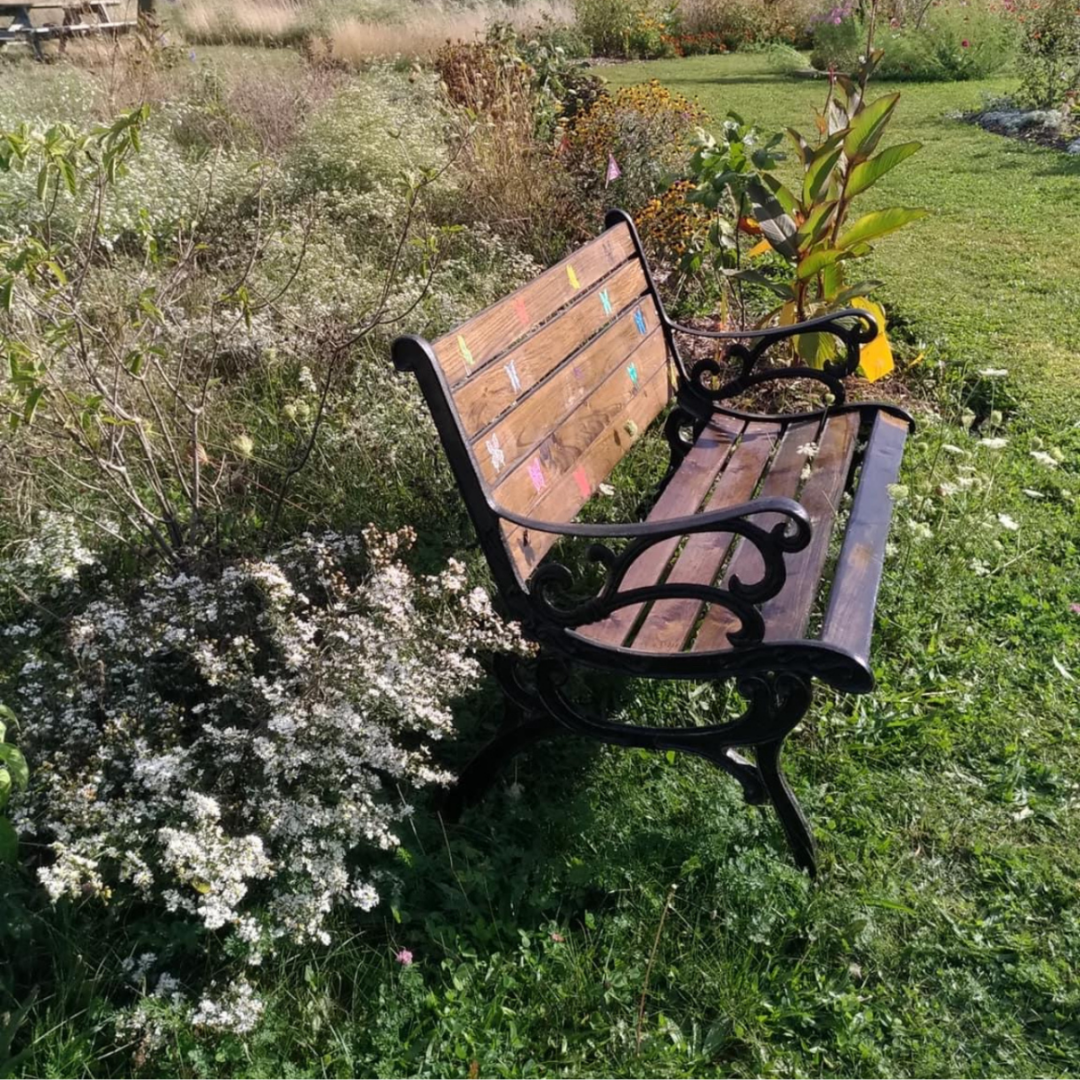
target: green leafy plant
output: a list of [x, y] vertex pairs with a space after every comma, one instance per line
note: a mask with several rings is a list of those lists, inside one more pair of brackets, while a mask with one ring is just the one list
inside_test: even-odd
[[[831, 80], [826, 106], [818, 115], [819, 141], [815, 146], [794, 129], [787, 130], [802, 167], [802, 183], [791, 188], [770, 171], [762, 171], [746, 181], [746, 192], [764, 238], [752, 254], [772, 250], [786, 262], [791, 272], [786, 280], [778, 281], [756, 270], [739, 270], [737, 275], [769, 287], [783, 303], [770, 314], [786, 325], [847, 306], [867, 295], [877, 283], [869, 281], [847, 284], [847, 264], [869, 255], [876, 240], [927, 215], [925, 208], [888, 207], [849, 220], [855, 200], [922, 147], [919, 142], [908, 142], [877, 151], [901, 95], [896, 92], [866, 104], [866, 83], [881, 55], [879, 51], [868, 55], [855, 80], [839, 74]], [[828, 335], [806, 334], [798, 337], [796, 347], [803, 359], [817, 367], [831, 359], [835, 347]]]
[[[877, 71], [877, 77], [890, 80], [932, 81], [961, 81], [984, 78], [1004, 67], [1014, 55], [1016, 39], [1014, 23], [989, 3], [965, 3], [928, 6], [893, 18], [887, 25], [877, 21], [874, 43], [885, 52]], [[868, 32], [875, 21], [865, 6], [858, 8], [850, 3], [841, 3], [814, 19], [811, 64], [819, 70], [855, 71], [866, 48]]]
[[1030, 3], [1024, 14], [1025, 35], [1021, 47], [1017, 65], [1021, 80], [1021, 98], [1038, 108], [1051, 108], [1075, 99], [1080, 92], [1080, 10], [1074, 0], [1048, 0], [1042, 4]]
[[743, 241], [749, 227], [750, 204], [749, 185], [755, 176], [772, 170], [786, 156], [778, 149], [783, 137], [780, 133], [765, 139], [737, 113], [729, 113], [718, 138], [707, 132], [700, 135], [687, 171], [693, 186], [686, 201], [702, 206], [709, 216], [708, 227], [700, 231], [684, 252], [679, 269], [686, 274], [695, 275], [711, 269], [729, 286], [721, 289], [721, 317], [726, 323], [732, 288], [742, 323], [747, 321], [739, 279], [726, 273], [743, 269], [744, 260]]
[[12, 824], [4, 813], [9, 803], [11, 793], [26, 789], [29, 773], [27, 763], [19, 749], [7, 741], [7, 725], [15, 722], [16, 718], [11, 709], [0, 703], [0, 863], [13, 863], [17, 856], [18, 837]]

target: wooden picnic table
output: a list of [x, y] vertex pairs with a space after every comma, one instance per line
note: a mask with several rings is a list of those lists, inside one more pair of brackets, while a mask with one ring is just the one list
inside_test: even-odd
[[[128, 0], [0, 0], [0, 20], [7, 18], [7, 25], [0, 25], [0, 46], [9, 42], [29, 42], [38, 60], [43, 59], [42, 41], [54, 38], [59, 39], [62, 46], [69, 37], [105, 32], [115, 34], [124, 32], [136, 26], [136, 20], [120, 19], [111, 16], [109, 9], [127, 6]], [[41, 12], [60, 12], [62, 17], [59, 22], [41, 20]], [[87, 16], [93, 16], [96, 21], [88, 21]]]

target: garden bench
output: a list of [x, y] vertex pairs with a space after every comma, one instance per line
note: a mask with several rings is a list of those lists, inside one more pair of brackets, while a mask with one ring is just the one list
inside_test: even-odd
[[[780, 747], [809, 707], [814, 677], [842, 691], [865, 693], [874, 687], [868, 651], [892, 508], [890, 496], [912, 420], [890, 403], [846, 402], [843, 379], [859, 366], [861, 346], [874, 338], [878, 327], [865, 311], [845, 310], [801, 324], [752, 332], [703, 332], [728, 344], [723, 359], [685, 364], [674, 335], [697, 332], [674, 324], [665, 313], [630, 217], [612, 210], [602, 235], [522, 288], [433, 343], [407, 335], [392, 345], [395, 365], [416, 374], [493, 574], [504, 609], [539, 648], [531, 659], [499, 658], [495, 671], [511, 703], [504, 727], [464, 770], [445, 807], [451, 817], [479, 798], [508, 758], [544, 736], [570, 732], [616, 744], [697, 753], [739, 779], [748, 803], [773, 802], [798, 865], [815, 871], [814, 839], [780, 767]], [[734, 681], [748, 708], [738, 719], [706, 726], [652, 727], [615, 723], [582, 710], [568, 691], [571, 673], [584, 667], [633, 677]], [[620, 462], [663, 413], [671, 464], [645, 520], [622, 524], [582, 524], [575, 519]], [[824, 408], [794, 414], [766, 415], [730, 407], [731, 400], [768, 381], [811, 379], [823, 386]], [[798, 333], [831, 333], [839, 343], [838, 358], [822, 370], [765, 363], [767, 351]], [[553, 546], [574, 537], [595, 542], [573, 565]], [[844, 491], [854, 492], [849, 510], [841, 510]], [[752, 763], [735, 750], [747, 746], [755, 751]]]
[[[60, 38], [62, 48], [68, 38], [98, 33], [118, 34], [134, 28], [137, 24], [136, 20], [115, 19], [108, 9], [122, 7], [127, 0], [52, 0], [46, 3], [35, 0], [24, 0], [24, 2], [0, 2], [0, 18], [7, 18], [7, 24], [0, 27], [0, 46], [9, 42], [25, 42], [30, 44], [38, 60], [43, 59], [42, 41], [53, 38]], [[58, 12], [61, 16], [60, 22], [34, 23], [33, 14], [43, 12]], [[89, 21], [87, 16], [93, 16], [94, 21]]]

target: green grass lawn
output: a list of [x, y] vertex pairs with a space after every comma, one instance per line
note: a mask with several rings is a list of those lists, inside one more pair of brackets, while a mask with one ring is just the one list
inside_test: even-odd
[[[150, 913], [112, 920], [93, 905], [33, 914], [9, 932], [7, 948], [41, 972], [42, 995], [14, 1041], [21, 1075], [420, 1076], [1075, 1076], [1080, 1050], [1080, 435], [1077, 366], [1080, 355], [1080, 161], [994, 137], [943, 117], [1009, 85], [904, 86], [893, 141], [920, 138], [926, 148], [882, 183], [880, 199], [932, 208], [934, 217], [884, 241], [874, 259], [892, 311], [947, 369], [928, 383], [935, 398], [909, 447], [873, 651], [879, 690], [858, 700], [824, 692], [789, 745], [788, 772], [821, 842], [822, 875], [814, 884], [792, 868], [775, 816], [743, 805], [735, 784], [703, 762], [560, 743], [523, 758], [505, 786], [451, 830], [419, 813], [383, 889], [393, 899], [331, 951], [294, 950], [249, 971], [268, 1007], [261, 1028], [246, 1037], [172, 1031], [159, 1046], [139, 1046], [112, 1024], [114, 1008], [136, 1000], [116, 972], [123, 957], [169, 946], [169, 970], [205, 979], [200, 950]], [[808, 127], [824, 86], [768, 74], [760, 58], [733, 56], [606, 68], [613, 84], [653, 77], [700, 99], [716, 119], [732, 108], [765, 128]], [[704, 716], [716, 701], [684, 690], [634, 684], [621, 699], [625, 716], [655, 722]], [[497, 700], [490, 694], [462, 706], [466, 744], [497, 718]], [[954, 422], [970, 404], [984, 425], [973, 432]], [[980, 367], [1010, 368], [1008, 379], [978, 376]], [[979, 443], [988, 435], [1008, 440], [999, 450]]]

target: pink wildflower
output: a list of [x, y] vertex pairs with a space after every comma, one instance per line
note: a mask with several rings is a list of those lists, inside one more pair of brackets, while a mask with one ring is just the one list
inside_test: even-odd
[[396, 961], [404, 966], [410, 966], [413, 962], [413, 955], [411, 951], [407, 949], [402, 949], [395, 956]]
[[1080, 615], [1080, 603], [1073, 603], [1069, 605], [1070, 610], [1073, 614]]
[[968, 39], [963, 39], [961, 43], [961, 47], [966, 49], [970, 47], [970, 43]]
[[553, 932], [549, 935], [552, 941], [558, 943], [563, 943], [565, 940], [564, 936], [557, 932]]

